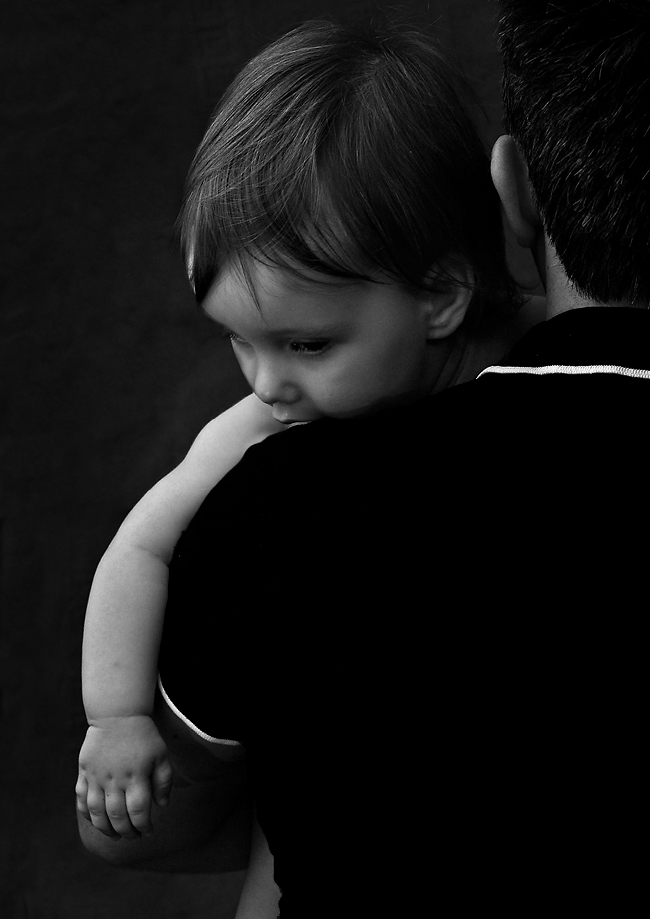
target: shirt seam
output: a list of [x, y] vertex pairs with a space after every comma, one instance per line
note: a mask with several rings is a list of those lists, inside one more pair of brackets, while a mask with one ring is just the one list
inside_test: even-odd
[[521, 374], [544, 375], [558, 374], [575, 375], [606, 374], [612, 374], [641, 379], [650, 379], [650, 370], [626, 367], [621, 365], [605, 364], [577, 365], [550, 364], [541, 366], [512, 366], [494, 365], [486, 368], [478, 374], [477, 379], [487, 373], [508, 374]]

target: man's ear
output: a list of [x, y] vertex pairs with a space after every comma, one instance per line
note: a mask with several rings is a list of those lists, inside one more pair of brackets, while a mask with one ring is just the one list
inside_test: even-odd
[[[468, 264], [464, 262], [445, 265], [445, 281], [450, 280], [444, 292], [432, 293], [428, 296], [426, 313], [427, 331], [428, 340], [442, 339], [448, 337], [462, 324], [474, 293], [474, 273]], [[436, 273], [434, 268], [432, 275]]]
[[493, 147], [491, 158], [491, 173], [493, 183], [501, 200], [506, 216], [520, 245], [526, 248], [533, 248], [541, 227], [540, 216], [534, 203], [526, 164], [512, 137], [508, 135], [503, 135], [498, 138]]

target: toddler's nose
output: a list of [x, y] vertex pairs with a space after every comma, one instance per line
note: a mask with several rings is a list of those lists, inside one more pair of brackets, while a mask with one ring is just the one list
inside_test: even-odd
[[253, 387], [255, 393], [260, 400], [270, 405], [279, 403], [288, 404], [297, 402], [300, 396], [298, 386], [282, 372], [282, 368], [277, 368], [265, 366], [258, 366]]

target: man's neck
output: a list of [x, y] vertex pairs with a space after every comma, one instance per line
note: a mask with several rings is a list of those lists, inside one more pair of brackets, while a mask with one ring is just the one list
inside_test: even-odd
[[544, 274], [547, 302], [546, 318], [549, 319], [569, 310], [593, 307], [630, 307], [634, 305], [627, 301], [617, 301], [601, 302], [583, 295], [579, 292], [568, 278], [559, 260], [552, 244], [546, 238], [545, 243], [545, 259]]

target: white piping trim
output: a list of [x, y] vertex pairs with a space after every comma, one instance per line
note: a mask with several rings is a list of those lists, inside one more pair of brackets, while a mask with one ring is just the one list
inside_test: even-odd
[[239, 741], [227, 739], [218, 739], [213, 737], [202, 731], [183, 714], [172, 701], [163, 687], [160, 675], [158, 677], [158, 685], [165, 702], [180, 719], [198, 735], [205, 740], [211, 743], [233, 746], [241, 746]]
[[561, 374], [577, 375], [598, 374], [613, 374], [636, 378], [650, 379], [650, 371], [641, 369], [629, 368], [616, 365], [589, 365], [579, 366], [554, 364], [538, 367], [516, 366], [503, 366], [495, 365], [484, 369], [475, 379], [479, 379], [484, 373], [513, 374], [529, 374], [538, 375]]

